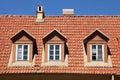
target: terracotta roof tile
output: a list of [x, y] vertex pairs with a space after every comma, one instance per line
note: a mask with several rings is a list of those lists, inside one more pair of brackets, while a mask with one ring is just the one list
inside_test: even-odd
[[[34, 73], [39, 72], [58, 73], [64, 73], [62, 72], [69, 73], [82, 73], [109, 74], [120, 73], [120, 58], [119, 52], [120, 54], [120, 43], [117, 39], [117, 37], [120, 41], [119, 36], [120, 38], [120, 16], [75, 16], [45, 16], [44, 22], [38, 23], [35, 22], [36, 18], [35, 16], [26, 16], [6, 15], [0, 15], [0, 73]], [[109, 36], [108, 46], [109, 46], [111, 53], [112, 65], [114, 66], [110, 67], [84, 67], [83, 42], [84, 38], [93, 31], [96, 29], [98, 29], [104, 33], [108, 36]], [[8, 63], [11, 51], [11, 47], [12, 43], [10, 39], [11, 37], [21, 29], [25, 29], [27, 31], [36, 38], [37, 45], [38, 49], [38, 55], [36, 55], [35, 64], [33, 67], [8, 67]], [[67, 42], [69, 51], [68, 60], [68, 66], [64, 67], [56, 66], [46, 67], [39, 65], [41, 64], [42, 48], [42, 38], [48, 33], [52, 30], [54, 29], [54, 28], [58, 30], [67, 37]]]

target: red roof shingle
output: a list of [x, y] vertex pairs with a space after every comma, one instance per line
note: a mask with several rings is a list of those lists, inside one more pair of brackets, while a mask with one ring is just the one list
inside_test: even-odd
[[[38, 72], [45, 73], [43, 72], [54, 73], [83, 73], [102, 74], [109, 74], [120, 73], [120, 28], [120, 16], [45, 16], [44, 21], [45, 22], [36, 22], [36, 17], [34, 16], [24, 16], [0, 15], [0, 73], [34, 73]], [[83, 42], [84, 38], [96, 29], [98, 29], [102, 32], [106, 34], [109, 38], [108, 45], [110, 49], [112, 62], [112, 67], [85, 67], [84, 64], [84, 57], [83, 53], [84, 51], [83, 46]], [[16, 66], [8, 67], [9, 57], [10, 59], [12, 40], [11, 42], [11, 37], [16, 34], [19, 30], [21, 30], [23, 29], [27, 31], [36, 38], [37, 47], [38, 49], [38, 54], [34, 57], [36, 57], [34, 66], [21, 67]], [[42, 50], [42, 44], [43, 46], [42, 38], [46, 35], [51, 31], [53, 30], [56, 29], [58, 30], [67, 37], [67, 41], [69, 53], [68, 58], [68, 66], [41, 66]]]

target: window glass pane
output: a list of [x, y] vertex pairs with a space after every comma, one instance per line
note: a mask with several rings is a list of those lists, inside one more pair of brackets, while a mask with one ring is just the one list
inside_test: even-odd
[[96, 53], [92, 53], [92, 55], [96, 56]]
[[23, 60], [27, 60], [28, 58], [29, 57], [25, 56], [24, 55]]
[[23, 60], [27, 60], [28, 58], [28, 51], [24, 51], [23, 56]]
[[22, 45], [18, 45], [18, 51], [22, 51]]
[[92, 45], [92, 60], [96, 60], [96, 45]]
[[95, 53], [96, 53], [96, 45], [92, 45], [92, 52]]
[[28, 51], [28, 45], [24, 45], [24, 51]]
[[24, 45], [24, 49], [28, 49], [28, 45]]
[[60, 46], [58, 45], [56, 45], [55, 50], [55, 60], [59, 60]]
[[49, 60], [53, 60], [54, 58], [54, 45], [49, 45]]
[[92, 60], [96, 60], [96, 53], [92, 53]]
[[102, 45], [98, 45], [98, 51], [102, 51]]
[[56, 45], [55, 49], [58, 50], [59, 50], [59, 45]]
[[28, 55], [28, 51], [24, 51], [23, 55], [26, 56]]
[[102, 60], [102, 45], [98, 45], [98, 60]]
[[17, 60], [21, 60], [22, 58], [22, 45], [18, 45], [17, 54]]
[[53, 50], [54, 49], [54, 45], [50, 45], [50, 50]]
[[28, 52], [28, 45], [24, 45], [24, 54], [27, 54]]
[[59, 57], [59, 51], [57, 51], [56, 50], [55, 55], [58, 55]]
[[23, 60], [27, 60], [28, 56], [28, 45], [22, 45], [24, 46], [23, 55]]
[[55, 56], [55, 60], [59, 60], [59, 56]]
[[92, 56], [92, 60], [96, 60], [96, 56]]
[[48, 55], [53, 55], [53, 51], [48, 52], [51, 54]]
[[49, 60], [53, 60], [53, 56], [49, 56]]
[[17, 54], [17, 60], [21, 60], [22, 58], [22, 54], [23, 53], [19, 52]]
[[102, 54], [100, 53], [98, 53], [98, 60], [102, 60]]

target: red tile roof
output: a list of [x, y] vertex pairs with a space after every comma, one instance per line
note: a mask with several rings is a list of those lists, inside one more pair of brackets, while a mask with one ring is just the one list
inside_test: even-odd
[[[109, 74], [120, 73], [120, 16], [45, 16], [44, 21], [45, 22], [36, 22], [36, 17], [34, 16], [24, 16], [4, 15], [0, 15], [0, 73], [34, 73], [38, 72], [42, 73], [46, 72], [51, 73], [83, 73], [102, 74]], [[108, 45], [110, 49], [112, 62], [112, 67], [86, 67], [84, 66], [83, 43], [84, 38], [96, 29], [98, 29], [102, 32], [109, 37]], [[51, 31], [53, 30], [56, 29], [58, 30], [67, 37], [68, 48], [69, 52], [68, 59], [68, 66], [63, 67], [57, 66], [41, 66], [42, 50], [42, 38], [46, 35]], [[16, 66], [8, 67], [8, 63], [10, 56], [11, 52], [11, 48], [12, 44], [11, 37], [21, 30], [22, 29], [23, 29], [27, 31], [36, 38], [37, 45], [38, 49], [38, 54], [34, 57], [36, 57], [35, 61], [35, 65], [30, 67], [28, 66], [24, 67]]]

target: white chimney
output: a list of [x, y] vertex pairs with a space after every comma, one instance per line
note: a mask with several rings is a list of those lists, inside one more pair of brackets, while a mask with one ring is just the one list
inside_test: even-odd
[[63, 15], [68, 16], [70, 16], [74, 15], [74, 9], [63, 9]]
[[44, 13], [42, 5], [38, 5], [37, 9], [36, 18], [36, 22], [43, 22], [44, 20]]

